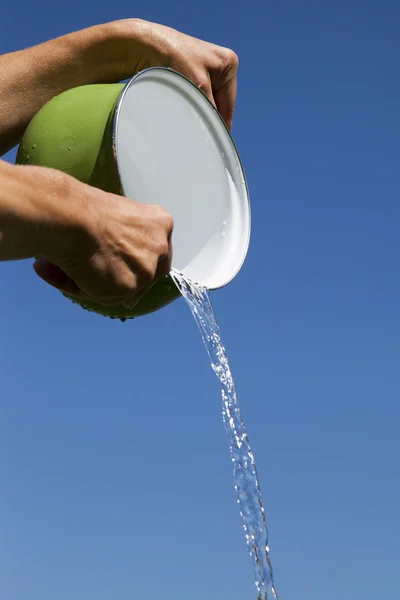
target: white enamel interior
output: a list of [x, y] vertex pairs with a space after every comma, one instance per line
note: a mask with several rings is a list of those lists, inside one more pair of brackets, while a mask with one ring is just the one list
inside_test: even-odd
[[117, 163], [124, 195], [140, 202], [162, 205], [173, 215], [175, 225], [173, 235], [173, 267], [194, 281], [211, 289], [222, 287], [234, 278], [242, 265], [248, 249], [250, 230], [250, 208], [247, 188], [241, 164], [233, 142], [217, 112], [199, 90], [190, 82], [173, 71], [155, 68], [142, 72], [126, 86], [117, 109], [115, 124], [115, 143]]

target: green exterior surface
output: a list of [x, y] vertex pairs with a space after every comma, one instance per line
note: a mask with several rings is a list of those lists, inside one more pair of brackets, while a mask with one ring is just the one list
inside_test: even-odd
[[[42, 108], [34, 117], [25, 132], [18, 150], [16, 161], [20, 165], [29, 164], [57, 169], [69, 174], [83, 182], [108, 192], [118, 194], [122, 192], [113, 156], [112, 121], [116, 104], [123, 89], [124, 84], [99, 84], [78, 87], [67, 91], [55, 97]], [[112, 318], [132, 318], [153, 312], [168, 304], [180, 295], [171, 278], [167, 277], [156, 284], [141, 300], [133, 310], [128, 310], [123, 307], [104, 307], [93, 302], [86, 302], [84, 308]]]

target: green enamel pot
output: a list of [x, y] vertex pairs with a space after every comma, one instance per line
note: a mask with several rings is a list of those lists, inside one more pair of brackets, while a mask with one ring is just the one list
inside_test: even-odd
[[[223, 287], [236, 276], [245, 259], [250, 237], [250, 205], [244, 171], [235, 145], [219, 114], [200, 90], [185, 77], [169, 69], [153, 68], [139, 73], [126, 84], [102, 84], [77, 87], [56, 96], [37, 113], [25, 131], [15, 160], [19, 164], [45, 166], [63, 171], [83, 182], [108, 192], [127, 196], [140, 202], [162, 205], [173, 215], [175, 226], [173, 236], [173, 267], [194, 281], [211, 289]], [[85, 302], [84, 308], [112, 318], [131, 318], [154, 312], [179, 297], [179, 293], [171, 278], [167, 277], [156, 283], [131, 311], [123, 307], [104, 307], [93, 302]]]

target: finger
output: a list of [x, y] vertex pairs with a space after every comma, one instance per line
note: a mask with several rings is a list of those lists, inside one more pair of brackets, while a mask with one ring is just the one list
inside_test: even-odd
[[161, 279], [169, 274], [171, 268], [172, 254], [172, 244], [170, 241], [169, 245], [168, 254], [161, 258], [158, 264], [156, 272], [153, 281], [149, 284], [141, 288], [135, 292], [136, 293], [122, 303], [124, 307], [129, 310], [133, 309], [139, 302], [149, 291], [158, 280]]
[[168, 253], [159, 260], [157, 267], [156, 273], [154, 278], [156, 282], [157, 281], [162, 278], [168, 276], [170, 272], [172, 263], [172, 257], [173, 251], [171, 239], [169, 239]]
[[237, 80], [236, 75], [231, 75], [233, 76], [219, 88], [214, 90], [214, 97], [217, 108], [220, 114], [224, 120], [228, 128], [231, 129], [232, 127], [236, 101], [237, 91]]
[[33, 266], [36, 273], [43, 280], [50, 285], [65, 293], [78, 297], [84, 296], [79, 288], [71, 278], [67, 275], [56, 265], [44, 259], [37, 259]]
[[57, 266], [44, 259], [37, 259], [34, 264], [34, 269], [38, 276], [42, 278], [45, 282], [71, 297], [74, 299], [81, 301], [91, 301], [106, 307], [114, 307], [121, 304], [121, 297], [93, 297], [80, 289], [70, 277], [61, 269]]
[[143, 297], [149, 291], [153, 284], [151, 284], [146, 286], [135, 292], [135, 294], [129, 298], [125, 300], [124, 301], [122, 305], [128, 310], [132, 310], [139, 302]]
[[212, 84], [209, 73], [205, 72], [199, 76], [189, 77], [206, 96], [210, 100], [214, 107], [216, 107], [216, 104], [213, 93]]

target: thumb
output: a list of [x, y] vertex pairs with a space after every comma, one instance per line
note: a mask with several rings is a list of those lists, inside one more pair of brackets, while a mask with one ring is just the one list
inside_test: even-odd
[[80, 295], [81, 291], [71, 278], [68, 276], [57, 266], [45, 259], [37, 259], [34, 264], [33, 267], [37, 275], [47, 283], [56, 288], [62, 292], [76, 296]]

